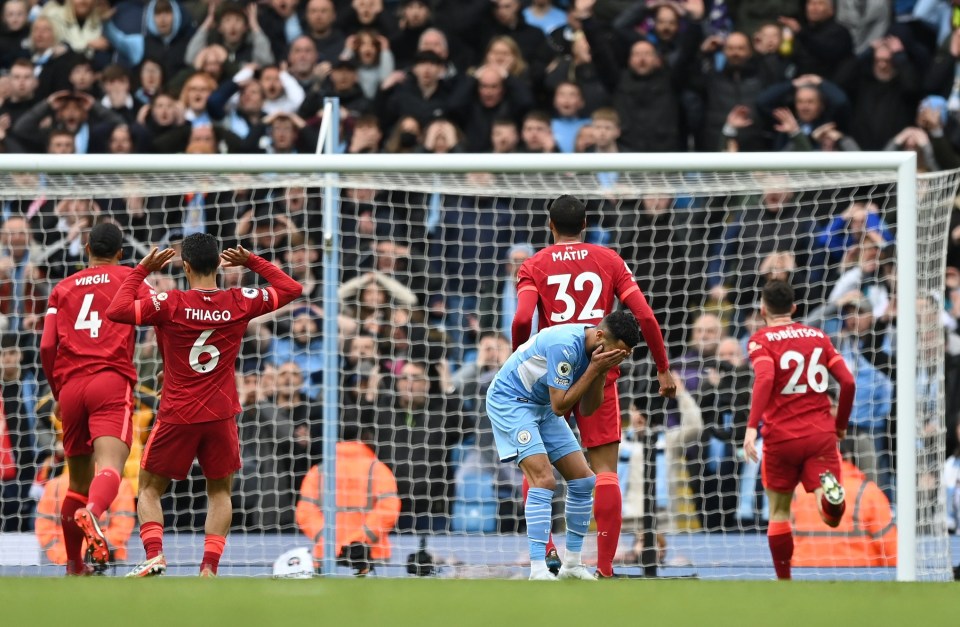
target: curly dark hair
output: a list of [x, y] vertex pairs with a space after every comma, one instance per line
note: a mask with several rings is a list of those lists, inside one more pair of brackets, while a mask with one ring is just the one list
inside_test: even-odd
[[202, 276], [207, 276], [215, 273], [220, 264], [220, 248], [219, 243], [213, 235], [205, 233], [194, 233], [183, 239], [181, 246], [181, 256], [184, 262], [188, 263], [195, 273]]
[[630, 348], [634, 348], [639, 344], [641, 335], [637, 320], [631, 312], [626, 310], [618, 310], [607, 315], [600, 323], [601, 328], [616, 339], [620, 340]]

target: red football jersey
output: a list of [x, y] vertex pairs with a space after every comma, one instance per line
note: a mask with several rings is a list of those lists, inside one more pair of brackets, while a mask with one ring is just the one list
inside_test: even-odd
[[837, 420], [831, 413], [831, 402], [827, 393], [831, 369], [842, 358], [822, 330], [795, 323], [760, 329], [751, 338], [748, 345], [749, 358], [755, 366], [762, 360], [770, 360], [774, 370], [773, 387], [769, 401], [762, 412], [762, 434], [765, 441], [770, 442], [799, 438], [818, 433], [836, 433]]
[[613, 250], [592, 244], [576, 242], [550, 245], [528, 259], [522, 265], [518, 274], [517, 294], [530, 290], [538, 293], [539, 329], [566, 323], [578, 323], [597, 324], [607, 314], [614, 310], [616, 297], [621, 301], [639, 288], [631, 272], [622, 258]]
[[[156, 328], [158, 344], [164, 363], [164, 392], [161, 397], [158, 415], [160, 420], [182, 424], [199, 423], [234, 418], [241, 410], [235, 380], [235, 364], [249, 320], [272, 311], [292, 301], [301, 294], [302, 286], [263, 258], [252, 255], [248, 267], [270, 281], [271, 286], [263, 289], [241, 288], [163, 292], [145, 300], [133, 300], [126, 287], [115, 300], [108, 313], [111, 317], [132, 323], [152, 325]], [[145, 270], [139, 267], [135, 272], [146, 274]]]
[[[41, 355], [47, 378], [56, 394], [66, 381], [77, 376], [83, 376], [106, 370], [118, 372], [135, 384], [137, 380], [137, 373], [133, 363], [135, 343], [135, 329], [108, 319], [105, 313], [123, 282], [134, 270], [116, 265], [105, 265], [85, 269], [62, 280], [50, 293], [44, 327]], [[144, 280], [138, 291], [138, 298], [149, 298], [154, 292]]]

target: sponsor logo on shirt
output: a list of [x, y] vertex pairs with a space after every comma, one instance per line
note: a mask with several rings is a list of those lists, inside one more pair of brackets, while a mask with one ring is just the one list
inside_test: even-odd
[[762, 348], [762, 346], [758, 343], [754, 341], [751, 341], [748, 346], [748, 352], [752, 354], [754, 352]]
[[570, 383], [570, 379], [557, 377], [554, 379], [555, 385], [562, 386], [569, 386], [571, 382]]
[[151, 297], [151, 300], [154, 306], [156, 311], [160, 311], [161, 307], [159, 299], [159, 295], [155, 295]]

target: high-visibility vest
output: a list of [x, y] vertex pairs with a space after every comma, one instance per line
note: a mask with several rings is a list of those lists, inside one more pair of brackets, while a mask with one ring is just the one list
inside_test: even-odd
[[795, 548], [792, 563], [793, 567], [887, 567], [896, 565], [897, 547], [896, 527], [888, 499], [876, 484], [866, 479], [865, 475], [854, 465], [843, 461], [841, 482], [845, 490], [847, 503], [845, 512], [838, 527], [830, 528], [820, 519], [815, 493], [803, 493], [803, 487], [799, 485], [794, 495], [792, 510], [792, 524]]
[[[46, 483], [43, 494], [37, 506], [35, 524], [35, 530], [38, 540], [48, 559], [55, 564], [67, 564], [67, 557], [60, 518], [62, 505], [69, 487], [68, 473], [65, 468], [62, 474]], [[99, 523], [117, 562], [127, 559], [126, 547], [136, 522], [136, 511], [132, 486], [127, 479], [122, 479], [118, 494], [108, 510], [101, 515]]]
[[[361, 442], [347, 441], [336, 444], [336, 541], [338, 549], [355, 542], [362, 542], [370, 547], [372, 560], [386, 560], [391, 556], [389, 533], [397, 522], [401, 506], [395, 477], [388, 467], [377, 459], [372, 450]], [[296, 520], [301, 531], [314, 542], [314, 558], [323, 558], [322, 534], [324, 522], [322, 510], [322, 478], [319, 466], [314, 466], [307, 474], [302, 484], [296, 511]]]

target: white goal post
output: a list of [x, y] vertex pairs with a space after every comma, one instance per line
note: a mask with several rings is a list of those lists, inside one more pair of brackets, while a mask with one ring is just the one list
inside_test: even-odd
[[[442, 192], [446, 176], [482, 172], [516, 175], [518, 181], [529, 181], [531, 196], [546, 197], [560, 193], [597, 193], [587, 185], [580, 186], [578, 176], [602, 172], [636, 173], [653, 192], [667, 190], [684, 178], [708, 177], [713, 190], [722, 188], [725, 178], [782, 173], [787, 177], [804, 177], [809, 171], [827, 179], [833, 173], [852, 186], [863, 172], [868, 185], [884, 180], [896, 185], [896, 289], [897, 311], [896, 342], [896, 514], [898, 547], [896, 577], [900, 581], [946, 577], [943, 573], [921, 573], [917, 558], [919, 545], [932, 539], [924, 536], [932, 533], [944, 540], [946, 533], [939, 525], [919, 535], [917, 475], [918, 437], [916, 374], [918, 369], [918, 263], [937, 265], [932, 259], [918, 259], [918, 234], [924, 230], [919, 222], [917, 156], [911, 152], [853, 153], [779, 153], [561, 154], [331, 155], [89, 155], [82, 157], [62, 155], [0, 155], [0, 183], [10, 182], [10, 176], [28, 173], [54, 175], [48, 185], [78, 186], [88, 197], [124, 184], [126, 177], [140, 177], [162, 190], [163, 182], [182, 175], [211, 175], [210, 189], [223, 189], [225, 185], [243, 186], [251, 175], [300, 176], [313, 187], [358, 185], [367, 175], [380, 184], [394, 182], [398, 189], [406, 185]], [[324, 457], [325, 482], [324, 499], [325, 520], [333, 520], [336, 509], [332, 493], [335, 422], [338, 379], [333, 368], [341, 354], [336, 340], [337, 286], [330, 283], [339, 265], [339, 203], [333, 194], [324, 195], [324, 258], [332, 272], [326, 274], [325, 293], [324, 373], [322, 398], [326, 399]], [[922, 243], [940, 251], [939, 270], [942, 285], [946, 235], [934, 232], [942, 241]], [[333, 530], [327, 536], [325, 563], [333, 573]], [[561, 190], [552, 185], [554, 177], [568, 175], [569, 185]], [[936, 389], [942, 411], [943, 381]]]

